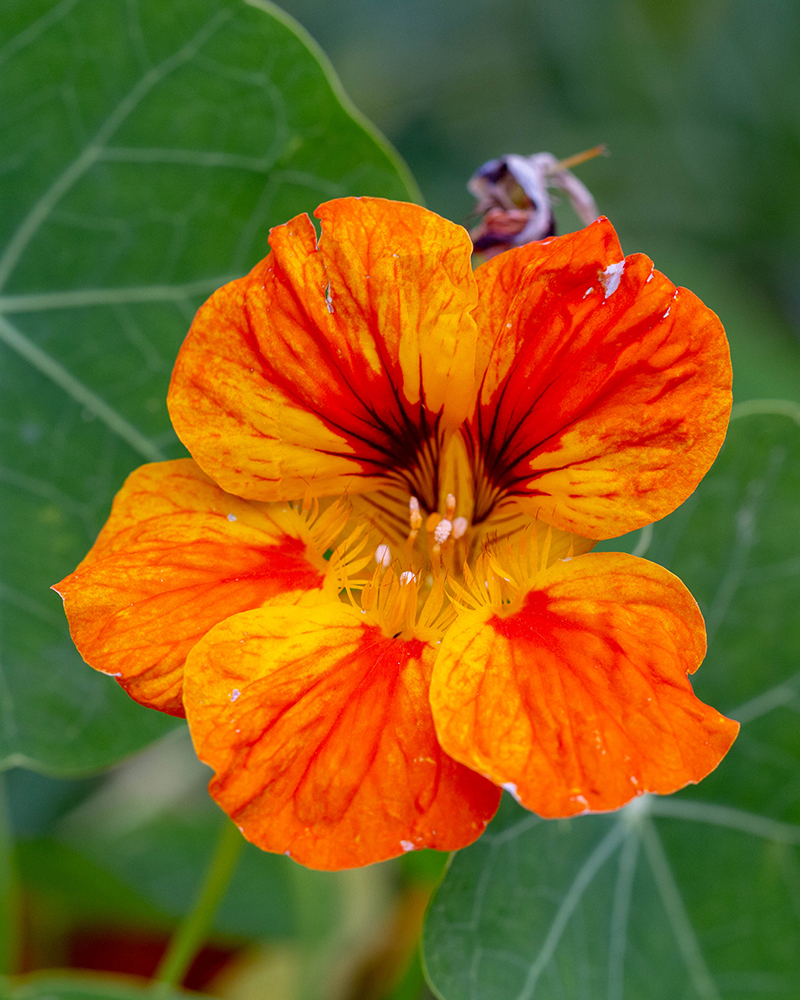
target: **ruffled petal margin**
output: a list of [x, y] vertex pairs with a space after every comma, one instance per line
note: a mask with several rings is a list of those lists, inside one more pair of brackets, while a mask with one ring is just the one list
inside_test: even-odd
[[688, 678], [705, 655], [705, 631], [701, 614], [690, 594], [675, 576], [655, 564], [624, 554], [587, 554], [551, 567], [538, 585], [507, 610], [490, 607], [462, 614], [444, 637], [433, 674], [430, 696], [438, 737], [447, 753], [511, 791], [524, 806], [547, 818], [616, 809], [643, 792], [666, 794], [700, 780], [716, 767], [736, 737], [739, 726], [696, 698]]
[[372, 198], [329, 201], [316, 211], [323, 224], [319, 243], [311, 220], [305, 214], [271, 230], [272, 253], [245, 277], [220, 289], [199, 311], [179, 355], [167, 400], [175, 430], [203, 469], [228, 491], [264, 501], [301, 497], [310, 486], [317, 497], [368, 490], [387, 477], [412, 486], [419, 453], [436, 453], [442, 433], [460, 425], [474, 404], [476, 326], [470, 314], [478, 298], [470, 263], [471, 243], [465, 230], [418, 206]]
[[517, 497], [526, 509], [564, 530], [595, 539], [615, 537], [664, 517], [686, 499], [711, 465], [724, 439], [731, 405], [731, 365], [724, 330], [716, 315], [688, 290], [676, 287], [642, 254], [624, 258], [612, 225], [604, 217], [581, 231], [503, 253], [476, 270], [480, 302], [474, 314], [479, 328], [479, 363], [482, 375], [478, 407], [469, 432], [473, 450], [495, 490]]
[[308, 867], [333, 870], [370, 864], [416, 848], [458, 849], [478, 838], [498, 806], [500, 790], [443, 753], [436, 739], [428, 701], [428, 685], [435, 650], [424, 641], [389, 638], [351, 606], [333, 603], [311, 608], [273, 607], [239, 615], [214, 628], [188, 655], [184, 703], [196, 753], [216, 771], [209, 792], [250, 840], [267, 851], [286, 853]]
[[320, 601], [326, 581], [326, 563], [314, 558], [300, 532], [293, 534], [270, 518], [267, 505], [249, 503], [222, 491], [190, 459], [145, 465], [131, 474], [116, 497], [109, 520], [88, 555], [75, 571], [53, 587], [63, 598], [72, 637], [81, 655], [92, 667], [115, 677], [123, 688], [142, 705], [183, 717], [182, 691], [184, 662], [191, 647], [213, 626], [232, 615], [277, 600], [288, 603]]

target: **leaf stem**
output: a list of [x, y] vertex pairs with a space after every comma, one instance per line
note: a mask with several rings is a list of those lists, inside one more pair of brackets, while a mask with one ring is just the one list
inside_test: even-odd
[[216, 910], [226, 891], [238, 860], [244, 841], [237, 827], [227, 819], [222, 828], [216, 847], [194, 905], [177, 929], [155, 973], [152, 990], [157, 995], [168, 995], [171, 987], [181, 984], [193, 960], [205, 941]]
[[14, 843], [6, 797], [4, 775], [0, 771], [0, 978], [15, 973], [18, 950], [18, 891], [14, 853]]

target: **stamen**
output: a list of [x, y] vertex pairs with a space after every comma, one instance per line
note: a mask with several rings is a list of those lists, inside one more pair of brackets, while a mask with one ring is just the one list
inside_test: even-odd
[[386, 544], [379, 544], [375, 550], [374, 557], [378, 565], [384, 568], [388, 567], [390, 565], [392, 557], [390, 547]]
[[454, 539], [458, 539], [464, 536], [468, 527], [468, 522], [467, 518], [461, 516], [456, 518], [452, 522], [452, 536]]
[[423, 520], [418, 499], [416, 497], [412, 496], [409, 501], [409, 521], [412, 532], [418, 532], [422, 525]]
[[455, 513], [456, 503], [456, 499], [453, 494], [449, 494], [446, 496], [445, 519], [452, 522]]
[[423, 523], [423, 519], [418, 499], [412, 495], [409, 500], [409, 521], [410, 531], [407, 537], [403, 552], [403, 560], [406, 564], [411, 562], [413, 548], [420, 529]]
[[434, 530], [434, 539], [436, 544], [440, 546], [445, 543], [450, 536], [453, 528], [453, 522], [447, 518], [444, 518], [438, 522]]

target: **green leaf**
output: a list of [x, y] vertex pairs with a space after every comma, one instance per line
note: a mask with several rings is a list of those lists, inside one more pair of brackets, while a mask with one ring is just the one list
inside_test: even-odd
[[127, 927], [133, 925], [169, 929], [172, 923], [162, 910], [151, 905], [149, 901], [80, 852], [50, 839], [39, 839], [17, 843], [16, 860], [20, 881], [28, 895], [27, 906], [34, 912], [41, 906], [68, 916], [69, 921], [76, 924], [101, 923]]
[[[163, 913], [178, 919], [190, 909], [217, 841], [222, 823], [227, 821], [208, 800], [201, 807], [184, 810], [181, 815], [163, 815], [136, 827], [116, 834], [86, 833], [80, 838], [71, 838], [71, 845]], [[264, 852], [250, 844], [245, 844], [229, 886], [215, 915], [213, 927], [219, 933], [257, 939], [290, 936], [296, 932], [291, 868], [294, 863], [285, 857]], [[317, 880], [326, 888], [330, 879], [321, 873]], [[325, 909], [321, 895], [317, 902], [318, 911]]]
[[[154, 997], [150, 982], [142, 982], [140, 987], [127, 978], [68, 974], [55, 975], [47, 973], [27, 977], [3, 994], [4, 1000], [143, 1000]], [[178, 1000], [190, 997], [203, 999], [201, 994], [176, 991], [174, 992], [158, 992], [158, 1000]]]
[[697, 695], [742, 723], [741, 734], [720, 767], [701, 784], [670, 797], [645, 796], [617, 813], [547, 823], [507, 799], [483, 839], [456, 856], [430, 910], [425, 933], [425, 958], [431, 983], [444, 1000], [556, 1000], [646, 998], [650, 1000], [738, 1000], [800, 996], [800, 675], [797, 658], [800, 634], [800, 405], [780, 402], [740, 405], [719, 460], [696, 492], [676, 513], [650, 529], [620, 541], [675, 571], [692, 590], [704, 612], [709, 635], [709, 656], [693, 679]]
[[0, 135], [0, 423], [0, 608], [0, 766], [23, 765], [62, 775], [86, 772], [115, 762], [173, 727], [176, 721], [136, 706], [114, 683], [84, 666], [69, 639], [59, 600], [48, 588], [72, 570], [93, 541], [124, 478], [137, 464], [182, 454], [167, 417], [165, 399], [172, 362], [197, 306], [216, 286], [243, 273], [266, 253], [268, 228], [335, 196], [360, 193], [412, 200], [418, 194], [403, 164], [348, 104], [327, 62], [301, 28], [265, 0], [59, 0], [5, 0], [0, 11]]

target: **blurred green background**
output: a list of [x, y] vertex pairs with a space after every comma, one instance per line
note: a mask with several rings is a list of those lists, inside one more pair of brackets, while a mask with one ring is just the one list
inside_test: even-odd
[[[288, 0], [284, 7], [306, 27], [328, 53], [354, 103], [378, 126], [406, 159], [431, 209], [462, 223], [472, 207], [464, 183], [475, 168], [487, 159], [512, 152], [524, 154], [547, 150], [562, 158], [605, 141], [612, 156], [586, 164], [576, 171], [617, 228], [625, 253], [646, 252], [671, 279], [694, 290], [722, 317], [732, 343], [737, 399], [772, 396], [800, 399], [800, 4], [792, 0], [463, 0]], [[579, 227], [568, 208], [564, 208], [562, 231]]]

